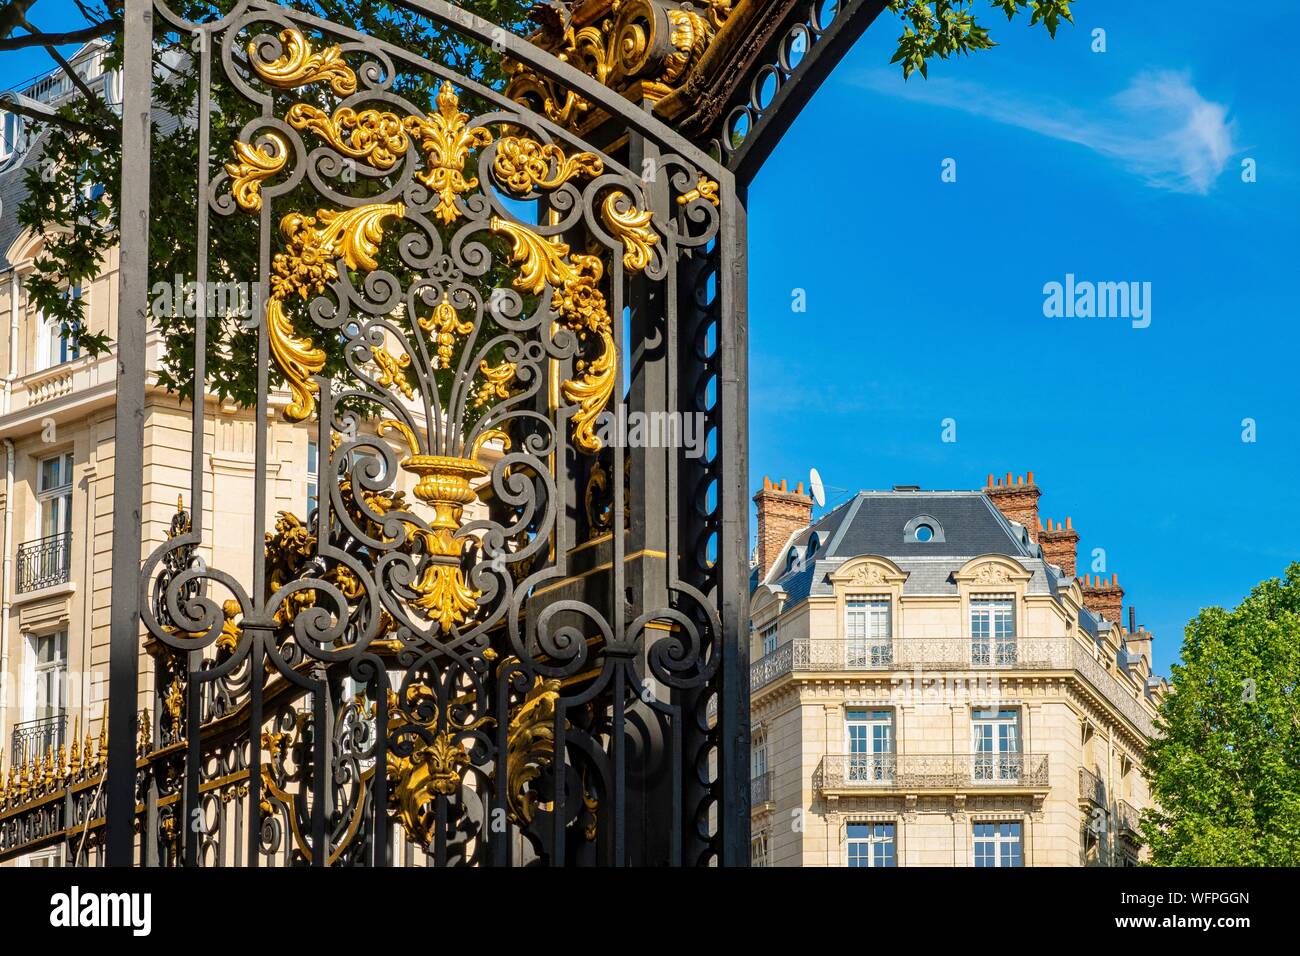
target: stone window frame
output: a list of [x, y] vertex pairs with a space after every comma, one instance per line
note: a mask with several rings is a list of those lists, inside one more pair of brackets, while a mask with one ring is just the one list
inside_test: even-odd
[[847, 645], [846, 619], [848, 599], [853, 596], [888, 597], [891, 640], [896, 640], [904, 630], [901, 600], [905, 583], [909, 575], [887, 558], [874, 555], [866, 555], [850, 559], [830, 574], [829, 579], [832, 586], [835, 618], [835, 638], [842, 647]]
[[1009, 594], [1013, 597], [1014, 632], [1017, 638], [1035, 636], [1025, 633], [1025, 606], [1028, 584], [1033, 574], [1007, 555], [986, 554], [971, 559], [953, 574], [959, 596], [962, 636], [969, 641], [973, 635], [971, 624], [971, 606], [973, 597], [991, 596]]
[[848, 850], [849, 846], [847, 831], [850, 824], [892, 824], [894, 828], [894, 846], [895, 868], [900, 866], [904, 856], [905, 837], [903, 823], [903, 815], [895, 811], [862, 812], [856, 811], [844, 815], [836, 829], [839, 863], [840, 868], [849, 868]]

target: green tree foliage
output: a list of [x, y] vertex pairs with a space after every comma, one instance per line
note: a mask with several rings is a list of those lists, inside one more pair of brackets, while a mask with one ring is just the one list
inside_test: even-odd
[[1145, 769], [1156, 808], [1143, 813], [1142, 832], [1156, 865], [1227, 866], [1300, 866], [1300, 606], [1300, 563], [1292, 563], [1283, 578], [1264, 581], [1232, 612], [1216, 607], [1204, 610], [1186, 627], [1181, 664], [1172, 668], [1173, 691], [1164, 700], [1161, 717], [1162, 736], [1152, 743]]
[[[979, 22], [973, 9], [977, 0], [890, 0], [888, 9], [899, 17], [905, 25], [903, 34], [898, 38], [899, 45], [890, 63], [901, 63], [905, 80], [918, 70], [923, 77], [928, 76], [928, 62], [933, 58], [946, 59], [955, 54], [969, 55], [972, 51], [987, 49], [996, 45], [989, 35], [988, 29]], [[1072, 0], [989, 0], [989, 5], [1005, 14], [1009, 22], [1026, 8], [1030, 13], [1030, 25], [1042, 23], [1054, 39], [1061, 20], [1073, 22], [1070, 6]]]

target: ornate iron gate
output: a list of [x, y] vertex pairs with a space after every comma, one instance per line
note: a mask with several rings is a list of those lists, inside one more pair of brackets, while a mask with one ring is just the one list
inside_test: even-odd
[[[215, 864], [739, 863], [748, 855], [746, 789], [726, 779], [746, 772], [744, 649], [739, 642], [745, 582], [743, 401], [735, 359], [746, 349], [735, 306], [744, 252], [731, 173], [643, 110], [531, 45], [443, 3], [419, 3], [432, 28], [496, 47], [555, 95], [570, 93], [604, 115], [592, 139], [578, 138], [513, 96], [407, 50], [274, 4], [248, 2], [214, 22], [187, 22], [160, 2], [128, 22], [128, 58], [184, 38], [202, 76], [197, 107], [199, 288], [206, 287], [224, 223], [244, 218], [257, 251], [257, 422], [280, 418], [310, 426], [320, 451], [318, 506], [309, 516], [280, 512], [268, 536], [268, 430], [258, 427], [251, 575], [206, 565], [198, 555], [223, 529], [202, 527], [203, 508], [180, 508], [168, 540], [148, 557], [136, 586], [154, 669], [154, 702], [138, 727], [130, 682], [114, 669], [107, 782], [108, 862]], [[212, 87], [231, 83], [258, 111], [230, 143], [212, 137]], [[708, 443], [698, 458], [682, 442], [625, 441], [621, 423], [637, 415], [677, 431], [703, 425]], [[128, 62], [126, 167], [148, 168], [131, 121], [149, 109], [150, 77]], [[211, 408], [194, 403], [190, 502], [205, 502], [202, 436]], [[143, 222], [123, 229], [123, 289], [141, 289]], [[141, 396], [127, 357], [118, 415], [127, 436]], [[125, 455], [116, 471], [119, 510], [141, 494]], [[194, 380], [204, 381], [207, 315], [195, 320]], [[121, 604], [115, 640], [139, 644]], [[286, 406], [272, 407], [277, 380], [290, 392]]]

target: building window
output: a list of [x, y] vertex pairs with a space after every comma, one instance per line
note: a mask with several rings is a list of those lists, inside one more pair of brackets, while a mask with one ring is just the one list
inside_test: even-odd
[[779, 643], [778, 625], [774, 623], [761, 630], [762, 650], [762, 655], [765, 656], [773, 653], [777, 650]]
[[309, 439], [307, 451], [307, 492], [306, 513], [309, 519], [318, 507], [319, 485], [319, 452], [318, 443], [313, 439]]
[[9, 112], [0, 112], [0, 159], [7, 158], [19, 150], [22, 131], [22, 117], [17, 114]]
[[754, 734], [751, 753], [751, 774], [754, 779], [764, 776], [768, 770], [768, 754], [765, 734], [761, 730]]
[[64, 689], [67, 669], [67, 630], [51, 634], [31, 637], [34, 663], [35, 705], [35, 719], [40, 720], [50, 720], [63, 716], [65, 709]]
[[893, 713], [889, 710], [849, 710], [846, 716], [848, 759], [848, 780], [863, 782], [886, 782], [893, 779], [894, 763], [894, 740]]
[[1014, 709], [978, 710], [972, 713], [973, 741], [973, 776], [975, 781], [994, 782], [1016, 780], [1020, 777], [1021, 763], [1018, 718], [1018, 712]]
[[32, 868], [60, 868], [64, 866], [62, 846], [28, 855], [20, 865]]
[[852, 668], [882, 667], [892, 665], [892, 647], [890, 617], [890, 599], [886, 596], [852, 596], [847, 599], [845, 614], [845, 667]]
[[1001, 667], [1012, 666], [1016, 663], [1016, 651], [1013, 595], [993, 595], [989, 596], [972, 597], [970, 605], [971, 621], [971, 653], [972, 665], [997, 666]]
[[847, 862], [849, 867], [896, 867], [895, 825], [891, 823], [848, 823], [847, 828]]
[[[79, 348], [64, 334], [61, 322], [38, 313], [37, 322], [38, 337], [36, 358], [38, 371], [53, 368], [79, 357], [80, 353]], [[74, 300], [81, 298], [82, 291], [79, 285], [68, 290], [67, 297]]]
[[1019, 867], [1023, 865], [1022, 842], [1022, 824], [1018, 822], [989, 822], [974, 824], [974, 866], [979, 867]]
[[39, 463], [38, 487], [38, 505], [41, 537], [47, 537], [65, 535], [71, 528], [72, 489], [73, 477], [73, 457], [70, 452], [43, 460]]
[[753, 834], [751, 838], [751, 866], [756, 867], [770, 867], [770, 834], [768, 830], [762, 829]]

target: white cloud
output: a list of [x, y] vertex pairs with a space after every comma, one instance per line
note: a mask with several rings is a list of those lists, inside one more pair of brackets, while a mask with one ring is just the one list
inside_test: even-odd
[[1196, 90], [1187, 72], [1149, 71], [1138, 74], [1126, 89], [1094, 109], [1083, 109], [1059, 101], [991, 90], [967, 81], [938, 78], [903, 82], [894, 72], [879, 70], [861, 75], [861, 83], [874, 91], [923, 103], [950, 108], [1082, 146], [1113, 159], [1154, 187], [1183, 192], [1207, 194], [1237, 148], [1233, 139], [1234, 126], [1224, 105], [1208, 101]]

